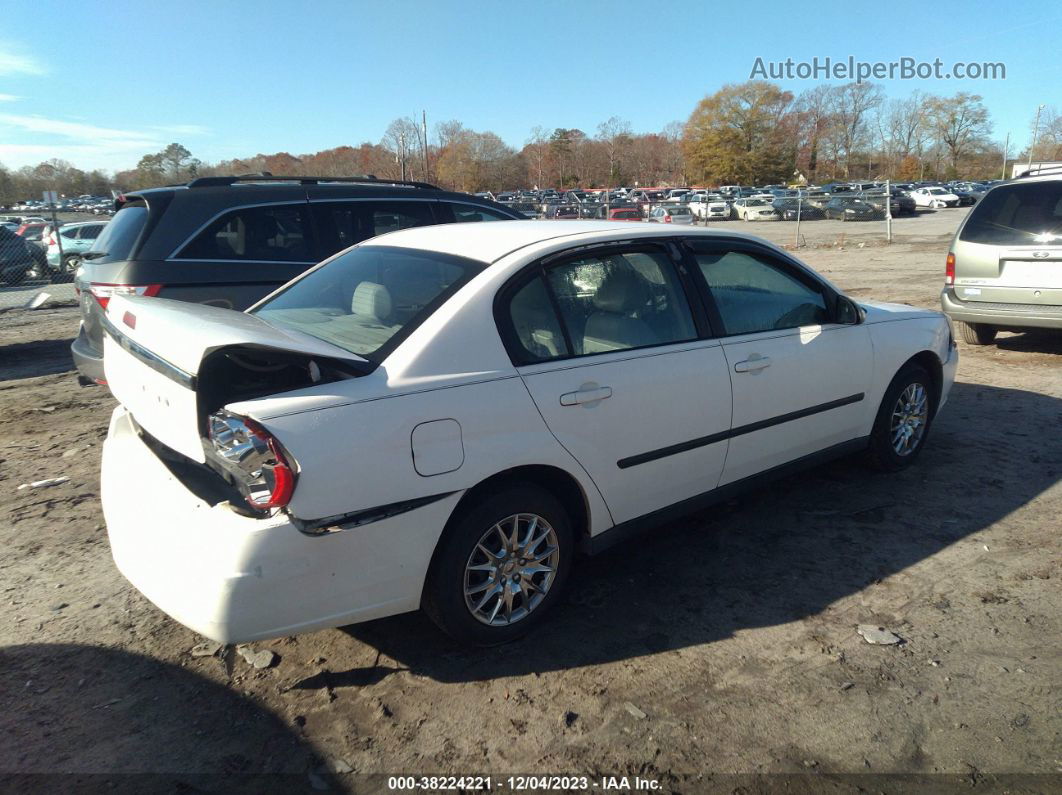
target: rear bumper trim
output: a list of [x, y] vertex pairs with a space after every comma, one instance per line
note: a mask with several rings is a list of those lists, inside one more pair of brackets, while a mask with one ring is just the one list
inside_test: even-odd
[[1004, 327], [1031, 328], [1062, 328], [1062, 306], [1048, 305], [1013, 304], [1012, 307], [998, 302], [986, 302], [964, 301], [956, 297], [951, 289], [945, 289], [941, 295], [942, 308], [946, 315], [953, 320]]

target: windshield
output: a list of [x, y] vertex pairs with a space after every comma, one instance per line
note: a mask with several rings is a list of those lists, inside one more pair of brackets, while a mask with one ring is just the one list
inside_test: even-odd
[[1062, 244], [1062, 180], [1023, 184], [1014, 184], [988, 191], [973, 210], [960, 235], [960, 240], [977, 243], [1017, 245]]
[[106, 224], [84, 258], [99, 263], [106, 263], [122, 261], [130, 257], [137, 240], [147, 221], [148, 209], [143, 205], [134, 205], [124, 207], [118, 211], [112, 220]]
[[481, 262], [436, 252], [381, 246], [364, 246], [351, 249], [310, 272], [250, 311], [273, 326], [297, 330], [374, 361], [380, 362], [393, 345], [419, 325], [455, 291], [486, 266]]

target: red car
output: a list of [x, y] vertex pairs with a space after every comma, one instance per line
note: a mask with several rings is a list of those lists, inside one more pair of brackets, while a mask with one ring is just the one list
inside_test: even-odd
[[629, 221], [642, 222], [643, 218], [640, 210], [636, 207], [623, 207], [619, 208], [613, 208], [609, 210], [608, 220], [615, 221]]
[[50, 228], [51, 224], [47, 223], [34, 222], [32, 223], [26, 223], [21, 225], [15, 233], [29, 241], [35, 242], [39, 244], [42, 243], [43, 235], [45, 230]]

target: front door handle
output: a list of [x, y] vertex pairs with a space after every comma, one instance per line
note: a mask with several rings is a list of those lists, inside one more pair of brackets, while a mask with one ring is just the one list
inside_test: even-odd
[[748, 359], [737, 363], [734, 366], [735, 371], [740, 373], [755, 372], [762, 370], [770, 366], [771, 362], [770, 358], [766, 356], [761, 356], [754, 354]]
[[604, 386], [602, 387], [582, 388], [580, 390], [563, 394], [560, 397], [560, 402], [562, 406], [572, 406], [599, 402], [612, 396], [612, 387]]

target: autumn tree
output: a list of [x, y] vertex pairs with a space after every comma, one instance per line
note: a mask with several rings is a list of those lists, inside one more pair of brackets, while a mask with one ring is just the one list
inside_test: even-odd
[[843, 172], [846, 179], [851, 178], [853, 160], [859, 149], [869, 144], [868, 138], [869, 124], [873, 112], [881, 105], [883, 95], [880, 87], [871, 83], [851, 83], [832, 87], [828, 94], [829, 105], [832, 118], [831, 130], [835, 153], [843, 165]]
[[928, 107], [928, 116], [936, 141], [942, 145], [950, 162], [948, 171], [953, 176], [959, 173], [962, 158], [982, 148], [987, 141], [991, 128], [988, 111], [983, 105], [981, 96], [962, 92], [952, 97], [936, 97], [929, 100]]
[[695, 173], [710, 182], [737, 182], [743, 184], [754, 184], [788, 179], [792, 173], [795, 159], [795, 148], [786, 119], [793, 102], [792, 94], [764, 81], [750, 81], [742, 84], [729, 84], [700, 102], [686, 124], [683, 145], [687, 161]]

